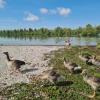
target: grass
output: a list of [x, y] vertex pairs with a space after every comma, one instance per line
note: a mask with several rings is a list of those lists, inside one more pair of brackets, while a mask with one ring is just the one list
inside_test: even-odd
[[[53, 85], [49, 82], [47, 81], [35, 80], [34, 79], [32, 84], [23, 84], [25, 83], [17, 84], [13, 85], [4, 89], [0, 92], [1, 95], [7, 97], [8, 99], [9, 100], [90, 100], [89, 98], [79, 94], [82, 92], [86, 94], [90, 94], [94, 92], [93, 91], [89, 85], [84, 82], [82, 76], [79, 74], [74, 74], [70, 75], [69, 71], [64, 67], [63, 63], [63, 59], [64, 57], [80, 65], [83, 69], [87, 69], [90, 75], [91, 74], [100, 77], [100, 68], [97, 67], [92, 65], [93, 66], [85, 65], [87, 64], [80, 60], [78, 56], [80, 52], [90, 52], [88, 53], [94, 54], [98, 56], [100, 54], [100, 50], [94, 47], [73, 47], [70, 49], [61, 49], [55, 52], [53, 52], [49, 55], [46, 55], [48, 58], [50, 55], [51, 59], [49, 63], [49, 67], [52, 66], [54, 67], [56, 71], [63, 75], [66, 79], [73, 82], [73, 84], [63, 85], [61, 86], [57, 85]], [[98, 92], [97, 91], [97, 96], [92, 100], [100, 100], [100, 93]], [[51, 56], [52, 55], [54, 56]]]
[[82, 57], [88, 57], [86, 56], [91, 57], [91, 54], [87, 51], [83, 52], [85, 51], [81, 52], [80, 51], [80, 55], [84, 56]]

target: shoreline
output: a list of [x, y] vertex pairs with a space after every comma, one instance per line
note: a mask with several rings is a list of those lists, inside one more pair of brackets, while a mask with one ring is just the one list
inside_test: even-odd
[[66, 45], [0, 45], [0, 47], [3, 46], [33, 46], [37, 47], [35, 46], [40, 47], [41, 46], [42, 47], [46, 47], [44, 46], [48, 47], [46, 46], [51, 47], [55, 47], [55, 46], [59, 47], [57, 46], [61, 47]]
[[[28, 46], [41, 47], [64, 47], [66, 45], [0, 45], [0, 47], [6, 46], [9, 47], [7, 46], [12, 46], [16, 47], [17, 46], [22, 47], [20, 46], [24, 47], [22, 46]], [[92, 47], [96, 47], [98, 45], [72, 45], [72, 47], [86, 47], [84, 46]]]

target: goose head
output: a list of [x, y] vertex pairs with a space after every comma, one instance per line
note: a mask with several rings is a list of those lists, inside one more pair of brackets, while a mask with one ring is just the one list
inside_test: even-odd
[[8, 52], [3, 52], [3, 54], [8, 55]]

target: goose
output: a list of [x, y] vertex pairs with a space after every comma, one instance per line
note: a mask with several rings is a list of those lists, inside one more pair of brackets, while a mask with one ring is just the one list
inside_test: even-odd
[[100, 60], [96, 58], [96, 56], [94, 54], [90, 60], [92, 63], [93, 64], [97, 66], [100, 66]]
[[96, 95], [96, 89], [97, 91], [99, 87], [100, 89], [100, 78], [98, 78], [94, 76], [89, 76], [87, 73], [86, 69], [84, 69], [81, 74], [83, 76], [83, 80], [89, 85], [90, 85], [93, 90], [94, 90], [93, 95], [88, 95], [89, 98], [94, 98]]
[[91, 59], [91, 55], [87, 53], [79, 53], [79, 57], [82, 61], [86, 61], [90, 59]]
[[7, 58], [7, 63], [8, 67], [12, 67], [14, 69], [19, 71], [20, 67], [23, 65], [25, 65], [25, 62], [20, 60], [11, 60], [9, 56], [9, 53], [7, 52], [3, 52], [3, 54], [5, 54]]
[[71, 45], [70, 40], [67, 41], [66, 39], [65, 43], [65, 47], [70, 47]]
[[86, 61], [90, 59], [90, 57], [89, 56], [85, 56], [79, 55], [79, 57], [82, 61]]
[[65, 68], [67, 68], [71, 73], [75, 73], [83, 71], [82, 70], [82, 68], [75, 63], [73, 63], [69, 61], [66, 60], [66, 58], [64, 58], [64, 64]]
[[91, 59], [91, 55], [79, 55], [79, 58], [83, 61], [87, 63], [85, 64], [92, 65], [93, 65], [91, 60], [89, 59]]
[[40, 76], [39, 74], [39, 78], [43, 80], [47, 79], [48, 80], [52, 83], [55, 84], [55, 83], [60, 81], [64, 79], [64, 77], [60, 75], [60, 74], [55, 71], [50, 69], [51, 70], [44, 71]]

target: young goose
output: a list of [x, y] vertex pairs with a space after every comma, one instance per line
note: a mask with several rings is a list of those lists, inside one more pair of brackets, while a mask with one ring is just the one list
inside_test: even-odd
[[75, 73], [83, 71], [82, 70], [82, 68], [75, 63], [70, 62], [65, 59], [67, 58], [64, 58], [64, 65], [71, 73]]
[[95, 57], [97, 56], [92, 56], [92, 58], [90, 60], [92, 63], [93, 64], [97, 66], [100, 66], [100, 60]]
[[49, 80], [50, 82], [54, 84], [55, 83], [60, 81], [64, 79], [64, 77], [60, 75], [60, 74], [53, 70], [46, 70], [48, 71], [44, 71], [40, 76], [39, 74], [39, 78], [44, 80], [45, 79]]
[[88, 97], [90, 98], [94, 98], [96, 94], [96, 92], [95, 94], [96, 90], [100, 87], [100, 78], [95, 77], [93, 76], [89, 76], [87, 73], [86, 69], [83, 70], [81, 75], [83, 76], [83, 80], [88, 84], [91, 86], [94, 91], [93, 95], [89, 95]]
[[14, 68], [16, 70], [20, 70], [18, 69], [22, 66], [20, 65], [25, 65], [25, 62], [20, 60], [11, 60], [9, 56], [9, 53], [7, 52], [3, 52], [3, 54], [5, 54], [7, 58], [7, 65], [10, 67]]

